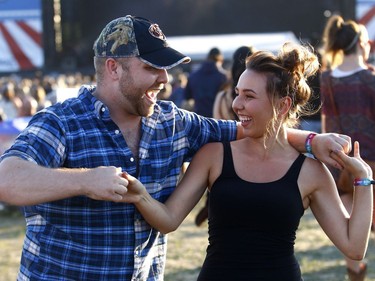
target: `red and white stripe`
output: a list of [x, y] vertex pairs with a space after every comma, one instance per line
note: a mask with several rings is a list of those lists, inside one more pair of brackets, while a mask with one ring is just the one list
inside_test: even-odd
[[[367, 3], [364, 1], [362, 4], [359, 0], [359, 2], [357, 5], [357, 16], [358, 22], [366, 26], [367, 29], [369, 34], [369, 39], [373, 41], [374, 43], [375, 39], [375, 2], [371, 3], [371, 0]], [[375, 47], [373, 43], [372, 48], [373, 46], [372, 50], [373, 52]]]
[[41, 20], [5, 20], [0, 22], [0, 72], [10, 72], [24, 70], [29, 70], [42, 67], [44, 63], [44, 58], [42, 42], [42, 25]]

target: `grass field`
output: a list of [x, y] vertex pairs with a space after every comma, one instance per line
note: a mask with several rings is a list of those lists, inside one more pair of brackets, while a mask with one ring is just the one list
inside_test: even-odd
[[[340, 253], [338, 251], [326, 237], [319, 227], [311, 213], [307, 211], [301, 222], [301, 225], [297, 235], [296, 248], [296, 253], [302, 269], [305, 281], [347, 281], [346, 274], [345, 264]], [[203, 261], [207, 244], [207, 223], [198, 228], [194, 224], [194, 218], [196, 213], [200, 206], [199, 204], [187, 218], [177, 231], [169, 235], [167, 262], [165, 278], [165, 281], [195, 281]], [[10, 214], [0, 216], [0, 281], [15, 281], [18, 269], [22, 244], [24, 235], [24, 220], [20, 215]], [[375, 281], [375, 237], [373, 234], [366, 257], [368, 261], [368, 272], [367, 281]]]

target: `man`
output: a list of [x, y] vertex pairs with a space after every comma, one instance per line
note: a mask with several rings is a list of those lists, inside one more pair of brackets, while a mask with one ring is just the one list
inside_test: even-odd
[[[126, 194], [128, 182], [120, 175], [125, 171], [141, 180], [155, 199], [164, 202], [175, 188], [182, 164], [188, 161], [197, 150], [207, 142], [232, 140], [236, 138], [237, 124], [233, 121], [220, 121], [201, 117], [194, 113], [178, 109], [172, 102], [157, 101], [157, 95], [168, 80], [167, 69], [191, 59], [169, 47], [163, 33], [157, 24], [138, 17], [126, 16], [111, 21], [104, 29], [94, 44], [97, 87], [82, 87], [77, 98], [58, 103], [37, 113], [9, 150], [0, 157], [0, 200], [15, 205], [23, 206], [27, 226], [18, 280], [163, 280], [166, 246], [166, 237], [148, 225], [133, 205], [121, 202]], [[348, 145], [348, 140], [334, 135], [318, 135], [312, 143], [314, 153], [332, 165], [336, 162], [329, 157], [329, 151]], [[300, 151], [304, 149], [304, 144], [307, 133], [295, 130], [291, 141]]]

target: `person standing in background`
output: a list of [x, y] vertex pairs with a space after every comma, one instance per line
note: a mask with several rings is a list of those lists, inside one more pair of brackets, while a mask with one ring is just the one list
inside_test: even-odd
[[3, 85], [0, 94], [0, 107], [2, 110], [4, 119], [13, 119], [17, 117], [18, 117], [18, 113], [20, 108], [22, 105], [21, 99], [17, 96], [15, 82], [11, 81], [9, 81]]
[[[371, 43], [366, 28], [352, 20], [345, 21], [340, 15], [334, 15], [327, 22], [323, 35], [323, 48], [322, 59], [324, 68], [320, 79], [322, 106], [321, 114], [322, 132], [337, 132], [348, 135], [354, 140], [360, 142], [362, 158], [371, 166], [374, 174], [375, 166], [375, 74], [373, 67], [367, 63], [371, 47]], [[352, 185], [345, 189], [344, 172], [340, 176], [337, 170], [331, 170], [341, 194], [342, 201], [350, 214], [353, 206], [353, 196]], [[345, 257], [348, 275], [351, 281], [360, 281], [365, 280], [366, 270], [366, 261], [356, 261]], [[375, 218], [373, 215], [373, 227]]]
[[199, 67], [196, 71], [194, 71], [189, 75], [186, 87], [185, 86], [184, 96], [186, 100], [194, 100], [194, 112], [205, 117], [213, 117], [213, 106], [217, 93], [227, 85], [228, 81], [228, 73], [222, 66], [224, 59], [222, 53], [218, 48], [214, 47], [209, 52], [206, 59]]
[[170, 98], [168, 99], [172, 101], [179, 107], [183, 107], [185, 99], [184, 94], [184, 90], [186, 86], [187, 82], [187, 76], [184, 72], [180, 72], [173, 75], [172, 86], [172, 92]]

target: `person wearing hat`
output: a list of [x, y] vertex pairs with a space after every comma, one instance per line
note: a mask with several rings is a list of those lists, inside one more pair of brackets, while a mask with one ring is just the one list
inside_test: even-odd
[[[181, 63], [188, 63], [190, 59], [169, 46], [163, 33], [158, 25], [146, 19], [128, 15], [114, 20], [107, 24], [93, 45], [95, 55], [94, 62], [97, 79], [97, 86], [83, 86], [79, 89], [78, 96], [46, 108], [34, 115], [27, 127], [17, 138], [12, 146], [0, 157], [0, 201], [15, 205], [22, 206], [26, 222], [26, 231], [18, 280], [163, 280], [166, 251], [166, 236], [150, 226], [132, 204], [125, 203], [128, 182], [123, 176], [123, 171], [140, 179], [145, 185], [152, 197], [164, 203], [176, 186], [183, 163], [189, 161], [198, 149], [208, 142], [233, 140], [242, 136], [235, 121], [209, 119], [178, 108], [171, 101], [157, 101], [158, 93], [168, 81], [167, 70]], [[314, 153], [321, 160], [333, 165], [338, 165], [328, 152], [337, 149], [350, 150], [349, 138], [335, 134], [317, 135], [312, 144]], [[300, 150], [304, 152], [307, 133], [292, 129], [290, 141]]]

